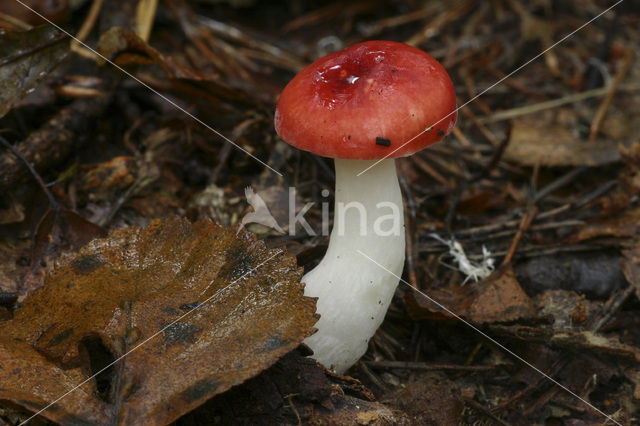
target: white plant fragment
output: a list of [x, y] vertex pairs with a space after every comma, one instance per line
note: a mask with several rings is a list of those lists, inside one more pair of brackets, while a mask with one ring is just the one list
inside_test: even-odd
[[491, 257], [491, 253], [483, 244], [482, 248], [483, 256], [482, 261], [478, 263], [470, 260], [467, 256], [461, 244], [453, 238], [449, 240], [446, 240], [435, 234], [428, 235], [449, 247], [449, 254], [453, 257], [454, 261], [457, 265], [457, 268], [453, 267], [453, 269], [457, 269], [467, 276], [461, 285], [465, 285], [471, 278], [476, 282], [487, 277], [494, 271], [495, 267], [494, 265], [495, 259]]

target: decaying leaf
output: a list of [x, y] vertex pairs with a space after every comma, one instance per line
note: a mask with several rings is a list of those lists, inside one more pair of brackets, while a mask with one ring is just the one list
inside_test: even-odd
[[51, 25], [44, 25], [25, 32], [8, 32], [0, 29], [0, 117], [4, 116], [18, 101], [27, 96], [46, 75], [63, 59], [68, 50], [68, 45], [62, 42], [67, 38]]
[[534, 166], [538, 164], [545, 166], [557, 167], [566, 166], [595, 166], [613, 163], [620, 160], [619, 142], [611, 140], [584, 141], [579, 139], [564, 126], [542, 122], [542, 123], [526, 120], [514, 120], [510, 139], [504, 153], [504, 159], [528, 166]]
[[[511, 267], [505, 267], [484, 280], [463, 286], [444, 288], [428, 291], [429, 296], [458, 315], [475, 323], [482, 323], [505, 322], [532, 317], [535, 312], [532, 301], [521, 288]], [[450, 314], [420, 295], [407, 293], [405, 297], [408, 307], [409, 314], [415, 320], [434, 318], [453, 318]]]
[[[259, 373], [295, 347], [310, 334], [316, 320], [314, 300], [303, 296], [301, 273], [292, 257], [279, 250], [268, 250], [250, 234], [226, 229], [205, 220], [192, 224], [182, 218], [164, 222], [154, 221], [144, 229], [133, 227], [115, 231], [106, 238], [94, 240], [77, 253], [62, 260], [45, 285], [24, 303], [11, 320], [0, 325], [0, 397], [35, 411], [52, 402], [111, 361], [119, 360], [96, 380], [92, 379], [41, 414], [53, 421], [64, 422], [70, 419], [97, 424], [164, 424], [172, 421], [210, 398]], [[101, 364], [92, 352], [92, 347], [103, 347]]]

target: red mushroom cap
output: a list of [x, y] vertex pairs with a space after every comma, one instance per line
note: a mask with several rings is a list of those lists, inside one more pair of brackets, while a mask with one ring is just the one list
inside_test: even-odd
[[[275, 112], [275, 129], [282, 138], [293, 146], [326, 157], [350, 159], [378, 159], [388, 155], [392, 158], [410, 155], [440, 140], [452, 130], [457, 118], [454, 87], [445, 69], [433, 57], [421, 50], [401, 43], [388, 41], [368, 41], [318, 59], [293, 78], [282, 92]], [[406, 143], [430, 126], [432, 128], [410, 142]]]

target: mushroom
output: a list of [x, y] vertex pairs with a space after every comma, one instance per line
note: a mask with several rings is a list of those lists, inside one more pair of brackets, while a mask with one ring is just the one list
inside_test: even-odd
[[[452, 130], [457, 118], [454, 87], [446, 71], [435, 59], [423, 51], [401, 43], [388, 41], [370, 41], [355, 45], [317, 60], [297, 74], [282, 91], [275, 113], [275, 129], [282, 139], [294, 146], [321, 156], [334, 158], [336, 175], [334, 222], [327, 251], [320, 263], [303, 277], [306, 296], [317, 297], [317, 311], [320, 315], [316, 333], [304, 341], [314, 352], [313, 359], [341, 374], [356, 362], [366, 351], [369, 340], [383, 320], [403, 269], [405, 256], [405, 237], [402, 197], [393, 158], [410, 155], [440, 140]], [[392, 273], [384, 272], [362, 254], [374, 259]]]

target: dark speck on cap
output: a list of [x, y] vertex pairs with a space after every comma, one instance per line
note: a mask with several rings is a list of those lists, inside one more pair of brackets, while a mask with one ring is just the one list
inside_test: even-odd
[[390, 139], [385, 138], [381, 137], [376, 137], [376, 144], [379, 145], [389, 147], [391, 144]]

